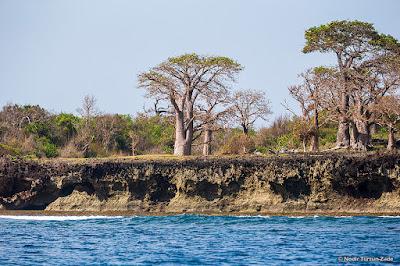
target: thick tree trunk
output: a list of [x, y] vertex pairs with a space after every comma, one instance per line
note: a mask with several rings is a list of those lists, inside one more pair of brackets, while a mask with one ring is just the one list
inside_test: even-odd
[[350, 145], [350, 141], [349, 124], [345, 118], [341, 118], [338, 125], [337, 139], [336, 146], [339, 148], [348, 148]]
[[388, 139], [387, 150], [392, 151], [396, 149], [396, 145], [395, 134], [393, 127], [389, 127], [388, 132], [389, 130], [388, 135]]
[[340, 107], [341, 115], [339, 119], [339, 123], [338, 127], [337, 138], [336, 146], [339, 148], [348, 148], [350, 145], [349, 120], [348, 122], [347, 113], [349, 106], [349, 97], [346, 93], [342, 93]]
[[318, 152], [319, 150], [319, 123], [318, 110], [315, 110], [314, 113], [314, 131], [311, 140], [311, 146], [310, 151], [313, 152]]
[[183, 156], [190, 155], [191, 151], [191, 149], [187, 147], [191, 145], [191, 140], [188, 144], [187, 137], [187, 130], [185, 130], [184, 116], [182, 112], [176, 112], [175, 119], [175, 138], [174, 151], [174, 155], [179, 156]]
[[319, 150], [319, 143], [318, 136], [316, 132], [314, 132], [312, 136], [311, 141], [310, 151], [313, 152], [318, 152]]
[[365, 151], [367, 150], [370, 143], [371, 136], [370, 131], [369, 115], [368, 111], [366, 111], [365, 107], [362, 103], [361, 99], [358, 96], [356, 99], [356, 106], [354, 122], [353, 121], [352, 125], [354, 129], [352, 130], [357, 132], [357, 133], [354, 137], [354, 139], [351, 144], [351, 148], [358, 150]]
[[350, 131], [349, 130], [350, 134], [350, 145], [351, 147], [355, 147], [357, 142], [358, 136], [358, 130], [356, 125], [354, 121], [351, 121], [350, 124], [350, 129], [349, 127]]
[[174, 149], [174, 155], [179, 156], [184, 156], [191, 155], [191, 143], [192, 142], [188, 143], [185, 138], [179, 137], [178, 136], [175, 140]]
[[203, 155], [206, 156], [211, 155], [212, 151], [211, 147], [212, 135], [212, 131], [208, 129], [207, 128], [204, 132], [203, 149]]
[[358, 133], [357, 136], [356, 141], [352, 147], [355, 149], [359, 150], [366, 151], [370, 143], [370, 130], [369, 123], [364, 121], [357, 121], [356, 124], [356, 128]]
[[174, 151], [174, 155], [179, 156], [183, 156], [188, 155], [186, 146], [185, 139], [183, 139], [177, 135], [176, 140], [175, 138]]
[[185, 147], [186, 151], [185, 155], [191, 155], [192, 153], [192, 145], [194, 133], [194, 123], [193, 119], [194, 115], [193, 110], [193, 104], [188, 101], [187, 102], [188, 108], [186, 116], [188, 120], [191, 120], [188, 123], [186, 131], [186, 136]]

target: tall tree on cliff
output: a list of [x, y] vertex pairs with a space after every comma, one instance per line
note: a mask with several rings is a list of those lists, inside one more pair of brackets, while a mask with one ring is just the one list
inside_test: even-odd
[[327, 24], [316, 27], [312, 27], [305, 32], [306, 43], [303, 49], [304, 53], [318, 52], [327, 53], [335, 53], [341, 78], [344, 85], [342, 90], [339, 94], [340, 100], [339, 110], [340, 114], [337, 136], [337, 147], [350, 147], [350, 133], [349, 128], [351, 120], [350, 110], [350, 98], [354, 88], [350, 81], [351, 81], [350, 73], [352, 69], [362, 64], [366, 61], [370, 59], [371, 55], [379, 45], [379, 40], [386, 36], [379, 35], [372, 24], [358, 21], [334, 21]]
[[375, 123], [374, 118], [375, 116], [373, 107], [375, 103], [379, 102], [381, 98], [388, 94], [394, 94], [400, 85], [400, 56], [381, 57], [381, 56], [373, 61], [369, 62], [367, 67], [362, 66], [354, 71], [352, 74], [352, 79], [355, 86], [352, 97], [353, 103], [352, 114], [355, 127], [353, 130], [354, 134], [353, 135], [352, 147], [359, 150], [366, 150], [370, 142], [371, 137], [370, 130], [371, 126]]
[[373, 119], [374, 115], [371, 110], [372, 106], [387, 94], [392, 94], [399, 88], [400, 82], [400, 43], [393, 37], [389, 35], [380, 34], [379, 37], [371, 42], [374, 48], [371, 52], [368, 59], [356, 67], [350, 72], [351, 80], [354, 85], [354, 89], [352, 97], [353, 102], [353, 129], [352, 140], [352, 147], [356, 149], [366, 150], [370, 142], [370, 128], [374, 123]]
[[194, 133], [195, 109], [200, 95], [207, 95], [210, 91], [225, 88], [229, 82], [234, 81], [237, 73], [242, 69], [241, 65], [231, 59], [226, 57], [204, 56], [200, 56], [196, 54], [186, 54], [176, 57], [172, 57], [138, 76], [139, 82], [139, 86], [146, 89], [149, 97], [154, 97], [170, 103], [173, 108], [175, 115], [175, 135], [174, 156], [190, 155], [191, 151]]

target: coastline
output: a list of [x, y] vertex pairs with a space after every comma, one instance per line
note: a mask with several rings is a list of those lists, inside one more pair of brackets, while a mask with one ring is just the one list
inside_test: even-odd
[[230, 216], [234, 217], [243, 216], [264, 216], [266, 217], [271, 216], [294, 217], [311, 217], [315, 216], [326, 217], [353, 217], [357, 216], [376, 217], [380, 217], [384, 216], [389, 217], [400, 217], [400, 212], [348, 212], [322, 211], [318, 212], [314, 211], [302, 212], [228, 212], [230, 213], [224, 212], [147, 212], [125, 211], [63, 211], [29, 210], [0, 210], [0, 216], [102, 216], [117, 217], [124, 216], [122, 217], [143, 216], [152, 216], [156, 217], [165, 216], [188, 215], [215, 216]]
[[52, 160], [40, 161], [3, 158], [0, 162], [0, 214], [22, 215], [28, 213], [42, 215], [94, 215], [129, 216], [133, 215], [152, 216], [186, 214], [219, 215], [314, 216], [361, 216], [400, 215], [400, 154], [353, 155], [327, 154], [316, 156], [304, 155], [273, 157], [200, 158], [147, 160], [134, 158], [90, 160]]

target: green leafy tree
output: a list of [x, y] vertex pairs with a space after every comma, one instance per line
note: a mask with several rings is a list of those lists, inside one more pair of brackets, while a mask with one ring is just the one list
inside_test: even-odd
[[55, 116], [54, 119], [55, 123], [58, 128], [60, 136], [60, 138], [64, 139], [66, 143], [67, 142], [74, 136], [77, 134], [77, 129], [80, 122], [80, 118], [72, 114], [65, 113], [61, 113], [61, 114]]

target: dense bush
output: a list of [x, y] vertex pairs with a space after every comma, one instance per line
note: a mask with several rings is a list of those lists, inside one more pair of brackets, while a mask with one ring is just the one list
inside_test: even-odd
[[256, 132], [254, 131], [249, 132], [249, 135], [247, 135], [243, 134], [240, 130], [236, 129], [233, 130], [230, 130], [230, 132], [224, 132], [228, 134], [227, 135], [224, 140], [218, 151], [219, 154], [243, 154], [252, 153], [256, 151], [256, 145], [255, 140]]
[[[9, 154], [14, 156], [57, 157], [103, 157], [115, 155], [150, 154], [172, 153], [174, 146], [174, 128], [173, 119], [167, 115], [159, 115], [139, 114], [133, 118], [129, 115], [109, 114], [100, 114], [84, 117], [66, 113], [52, 114], [39, 106], [29, 105], [24, 106], [16, 105], [6, 105], [0, 113], [0, 154]], [[214, 154], [239, 154], [259, 152], [267, 154], [271, 151], [292, 150], [303, 151], [302, 126], [297, 117], [278, 117], [267, 127], [256, 130], [252, 130], [246, 135], [238, 128], [223, 128], [213, 133], [212, 150]], [[319, 130], [319, 138], [321, 149], [333, 148], [336, 138], [336, 123], [326, 123], [321, 114], [323, 122]], [[386, 128], [376, 127], [373, 136], [377, 143], [383, 143], [387, 136]], [[202, 148], [202, 136], [199, 136], [193, 144], [193, 154], [201, 154]]]
[[142, 154], [151, 153], [172, 153], [174, 146], [174, 126], [169, 117], [157, 115], [151, 116], [144, 114], [140, 114], [134, 119], [133, 126], [133, 132], [138, 138], [137, 148], [137, 152]]

